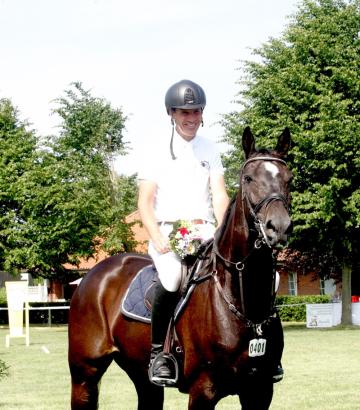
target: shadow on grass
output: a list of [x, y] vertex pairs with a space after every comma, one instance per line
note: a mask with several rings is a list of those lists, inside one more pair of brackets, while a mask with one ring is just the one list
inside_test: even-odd
[[283, 320], [282, 324], [284, 331], [288, 332], [291, 331], [298, 330], [302, 330], [306, 329], [306, 323], [304, 322], [284, 322]]
[[314, 328], [307, 328], [305, 322], [285, 322], [283, 321], [282, 323], [284, 331], [287, 332], [302, 330], [317, 331], [331, 331], [348, 330], [352, 330], [356, 331], [360, 330], [360, 326], [358, 325], [339, 325], [330, 327]]

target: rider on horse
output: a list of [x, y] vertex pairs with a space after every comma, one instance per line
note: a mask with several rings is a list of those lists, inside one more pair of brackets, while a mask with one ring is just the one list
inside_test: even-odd
[[189, 80], [182, 80], [172, 85], [166, 93], [165, 102], [167, 113], [171, 117], [172, 133], [170, 144], [170, 152], [162, 146], [156, 147], [148, 165], [139, 174], [140, 181], [138, 205], [142, 221], [150, 237], [149, 247], [148, 251], [158, 272], [160, 280], [156, 286], [151, 319], [152, 324], [151, 364], [150, 380], [156, 382], [168, 381], [174, 379], [173, 368], [164, 356], [155, 359], [162, 352], [168, 327], [177, 302], [182, 273], [181, 258], [170, 249], [169, 236], [173, 229], [174, 222], [184, 220], [196, 225], [203, 241], [213, 237], [216, 226], [220, 225], [229, 202], [225, 186], [221, 159], [215, 143], [197, 134], [198, 129], [203, 123], [203, 113], [206, 103], [205, 93], [199, 85]]

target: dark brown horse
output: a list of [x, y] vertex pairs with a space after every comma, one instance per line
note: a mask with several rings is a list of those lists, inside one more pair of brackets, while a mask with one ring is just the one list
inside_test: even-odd
[[[238, 395], [243, 409], [267, 409], [270, 405], [273, 393], [272, 373], [281, 358], [283, 346], [283, 336], [281, 324], [274, 310], [275, 263], [272, 249], [278, 244], [286, 242], [291, 226], [288, 210], [289, 204], [288, 184], [292, 176], [283, 158], [289, 148], [290, 134], [286, 128], [282, 134], [274, 151], [256, 150], [251, 130], [246, 128], [243, 135], [243, 143], [246, 159], [240, 173], [240, 188], [230, 204], [222, 225], [218, 230], [213, 245], [209, 245], [202, 258], [202, 267], [196, 273], [193, 283], [197, 283], [182, 314], [177, 318], [175, 326], [178, 343], [181, 348], [179, 390], [189, 394], [189, 409], [200, 410], [214, 409], [218, 401], [228, 395]], [[98, 404], [98, 386], [101, 378], [113, 359], [125, 371], [134, 383], [138, 397], [138, 409], [163, 409], [164, 390], [148, 381], [148, 367], [150, 352], [150, 325], [124, 316], [120, 310], [122, 300], [133, 278], [140, 269], [151, 262], [149, 257], [136, 254], [121, 254], [109, 258], [96, 265], [85, 277], [72, 298], [69, 319], [69, 361], [72, 383], [72, 409], [96, 409]]]

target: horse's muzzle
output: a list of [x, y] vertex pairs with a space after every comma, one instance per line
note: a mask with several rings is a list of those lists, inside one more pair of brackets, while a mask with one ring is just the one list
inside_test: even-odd
[[286, 217], [278, 218], [270, 218], [266, 220], [265, 225], [265, 233], [267, 237], [268, 244], [272, 247], [284, 246], [287, 244], [289, 236], [292, 231], [292, 223], [290, 217], [287, 215]]

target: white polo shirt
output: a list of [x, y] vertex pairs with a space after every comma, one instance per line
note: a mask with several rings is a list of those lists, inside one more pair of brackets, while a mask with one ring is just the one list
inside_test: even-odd
[[160, 147], [156, 147], [154, 151], [148, 156], [149, 160], [138, 173], [138, 179], [154, 181], [157, 185], [154, 208], [157, 221], [175, 221], [179, 219], [189, 220], [200, 219], [215, 222], [212, 206], [210, 187], [210, 175], [223, 174], [223, 168], [218, 150], [214, 142], [198, 135], [189, 142], [185, 140], [175, 131], [173, 145], [175, 160], [171, 158], [169, 145], [170, 141], [166, 144], [162, 143]]

